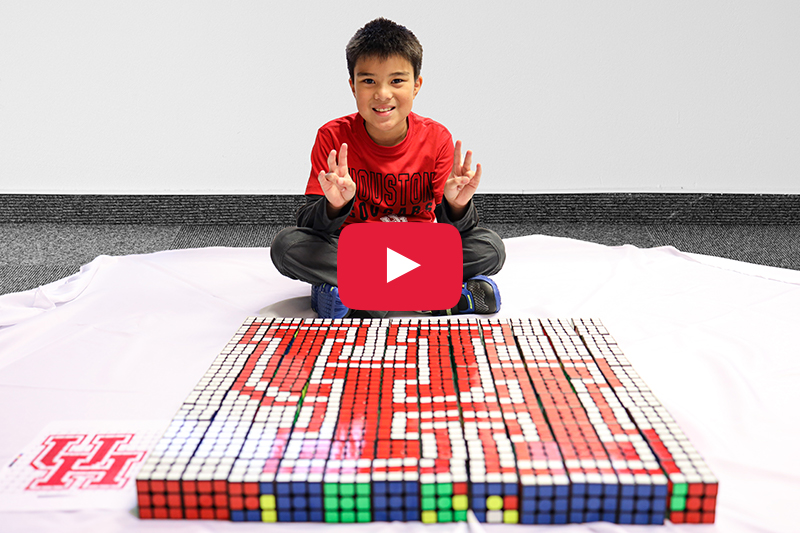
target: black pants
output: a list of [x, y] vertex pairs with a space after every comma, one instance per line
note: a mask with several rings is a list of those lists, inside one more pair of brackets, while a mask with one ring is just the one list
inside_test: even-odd
[[[284, 229], [276, 235], [271, 247], [271, 258], [277, 270], [285, 276], [315, 285], [325, 283], [337, 286], [337, 261], [338, 237], [307, 228], [293, 227]], [[476, 227], [471, 230], [461, 234], [463, 253], [463, 281], [478, 275], [493, 275], [500, 271], [505, 261], [505, 247], [499, 236], [491, 230], [481, 227]]]

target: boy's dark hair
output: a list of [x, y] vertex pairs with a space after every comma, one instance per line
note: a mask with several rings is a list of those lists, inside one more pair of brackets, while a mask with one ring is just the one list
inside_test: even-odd
[[356, 32], [346, 46], [346, 56], [350, 79], [354, 79], [354, 69], [358, 59], [368, 57], [376, 57], [382, 60], [387, 59], [391, 56], [399, 56], [409, 61], [414, 69], [414, 80], [420, 75], [422, 62], [422, 47], [415, 35], [405, 27], [382, 17], [370, 22]]

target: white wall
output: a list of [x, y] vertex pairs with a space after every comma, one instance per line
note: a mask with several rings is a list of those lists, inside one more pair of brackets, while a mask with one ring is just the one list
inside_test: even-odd
[[442, 122], [473, 151], [485, 169], [482, 192], [729, 192], [800, 193], [800, 2], [752, 0], [642, 2], [633, 1], [418, 1], [388, 2], [156, 0], [0, 0], [0, 193], [301, 193], [309, 172], [309, 154], [317, 128], [327, 120], [356, 110], [349, 90], [343, 48], [352, 34], [370, 19], [383, 15], [411, 28], [424, 45], [423, 86], [414, 110]]

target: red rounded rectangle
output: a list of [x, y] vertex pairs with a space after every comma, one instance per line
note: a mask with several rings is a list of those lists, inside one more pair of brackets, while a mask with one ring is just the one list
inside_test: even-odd
[[343, 304], [351, 309], [393, 311], [441, 310], [454, 307], [460, 298], [463, 273], [463, 255], [460, 235], [454, 226], [445, 224], [409, 223], [366, 223], [346, 225], [340, 236], [337, 259], [337, 275], [340, 295]]

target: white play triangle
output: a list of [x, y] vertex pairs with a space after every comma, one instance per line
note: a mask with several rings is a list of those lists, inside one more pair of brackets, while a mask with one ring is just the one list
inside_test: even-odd
[[419, 267], [420, 265], [404, 256], [387, 247], [387, 266], [386, 270], [388, 283], [405, 274]]

